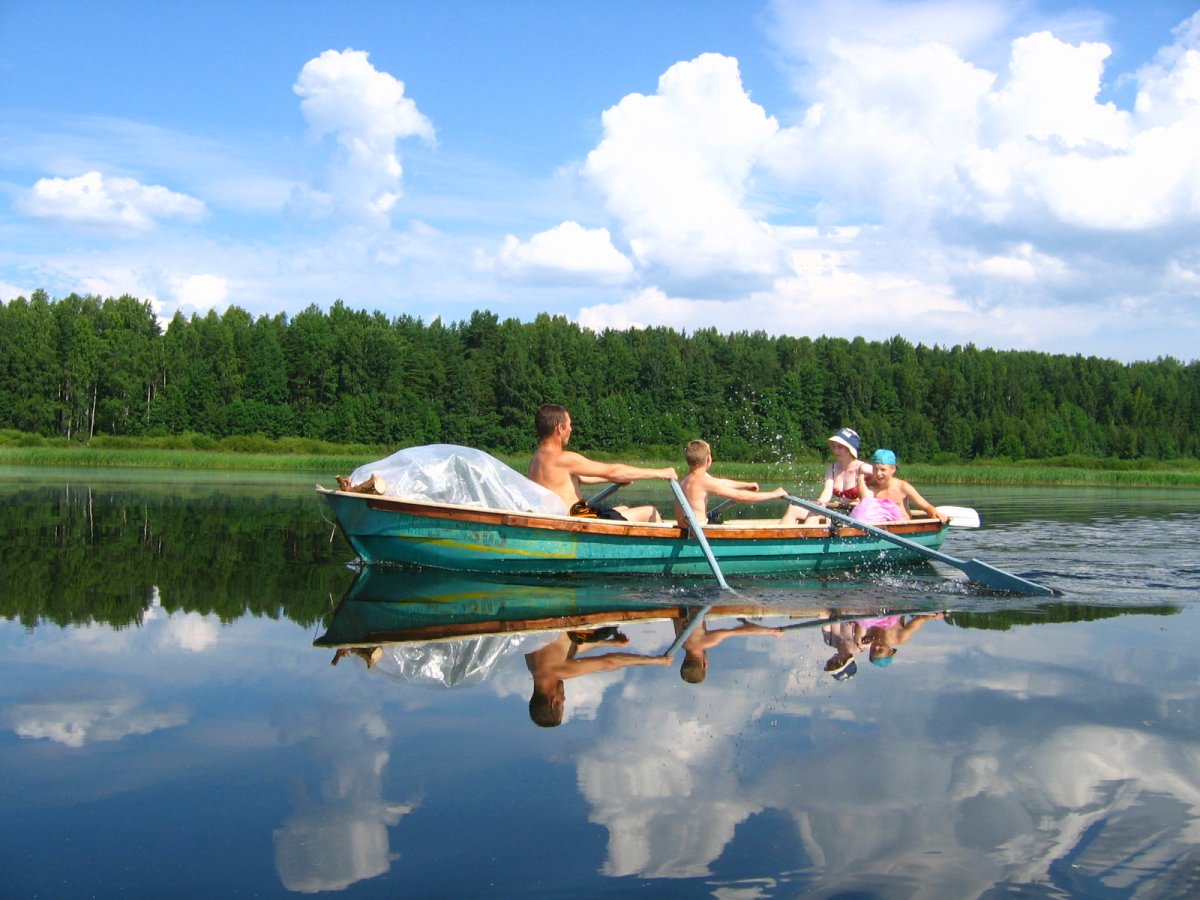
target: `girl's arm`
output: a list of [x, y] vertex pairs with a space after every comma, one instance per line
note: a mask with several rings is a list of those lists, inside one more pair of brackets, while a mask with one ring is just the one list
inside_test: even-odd
[[948, 521], [948, 516], [939, 514], [938, 510], [931, 504], [908, 482], [904, 482], [904, 493], [906, 497], [912, 504], [918, 506], [928, 517], [938, 519], [944, 522]]

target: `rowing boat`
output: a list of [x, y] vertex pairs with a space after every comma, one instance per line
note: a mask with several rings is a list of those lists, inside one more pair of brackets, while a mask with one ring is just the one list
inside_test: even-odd
[[[710, 574], [710, 564], [685, 522], [636, 523], [514, 510], [332, 490], [317, 486], [318, 493], [328, 502], [343, 534], [359, 558], [368, 565], [399, 564], [462, 572], [578, 575], [585, 574], [620, 574], [691, 576]], [[842, 570], [876, 562], [909, 562], [925, 558], [919, 549], [897, 545], [865, 530], [834, 521], [784, 526], [776, 520], [735, 520], [724, 524], [703, 526], [703, 533], [723, 573], [735, 575], [775, 575]], [[915, 519], [875, 526], [929, 551], [943, 544], [946, 528], [938, 519]]]

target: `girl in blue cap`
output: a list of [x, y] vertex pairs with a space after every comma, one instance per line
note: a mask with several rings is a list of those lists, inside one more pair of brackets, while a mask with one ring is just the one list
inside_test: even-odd
[[871, 459], [872, 474], [869, 483], [865, 476], [860, 475], [858, 481], [861, 500], [851, 514], [855, 518], [868, 522], [883, 522], [904, 521], [912, 517], [908, 504], [918, 507], [930, 518], [937, 518], [944, 524], [950, 520], [948, 516], [941, 513], [931, 504], [908, 482], [896, 477], [897, 461], [895, 453], [888, 449], [878, 449]]

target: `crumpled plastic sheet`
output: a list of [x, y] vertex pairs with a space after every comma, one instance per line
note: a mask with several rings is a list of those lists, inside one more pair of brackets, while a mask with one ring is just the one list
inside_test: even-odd
[[489, 635], [454, 641], [403, 644], [386, 647], [384, 655], [374, 669], [395, 680], [422, 686], [446, 688], [483, 684], [506, 658], [519, 651], [528, 644], [529, 635]]
[[566, 504], [557, 495], [527, 478], [491, 455], [477, 449], [451, 444], [434, 444], [403, 449], [383, 459], [358, 467], [351, 475], [351, 483], [358, 484], [374, 475], [386, 481], [386, 496], [498, 509], [557, 515], [567, 515]]

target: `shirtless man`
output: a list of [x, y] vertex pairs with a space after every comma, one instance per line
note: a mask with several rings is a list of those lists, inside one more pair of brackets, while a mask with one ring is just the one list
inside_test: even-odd
[[615, 463], [604, 463], [591, 460], [581, 454], [565, 449], [572, 431], [571, 417], [565, 407], [555, 404], [545, 404], [538, 410], [536, 421], [539, 443], [529, 465], [528, 477], [558, 495], [565, 503], [573, 516], [619, 519], [637, 522], [662, 522], [662, 517], [653, 505], [637, 506], [591, 507], [583, 497], [579, 485], [609, 482], [620, 484], [655, 478], [677, 479], [675, 468], [650, 469]]
[[[699, 520], [705, 521], [708, 515], [707, 498], [711, 494], [742, 502], [752, 503], [787, 497], [787, 491], [781, 487], [769, 492], [759, 492], [759, 485], [754, 482], [744, 482], [713, 476], [709, 471], [713, 463], [710, 445], [705, 441], [696, 438], [685, 447], [685, 457], [690, 471], [680, 481], [683, 493]], [[676, 502], [676, 517], [679, 522], [686, 521], [684, 512]]]

